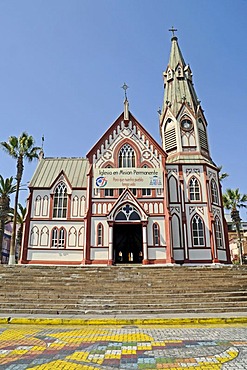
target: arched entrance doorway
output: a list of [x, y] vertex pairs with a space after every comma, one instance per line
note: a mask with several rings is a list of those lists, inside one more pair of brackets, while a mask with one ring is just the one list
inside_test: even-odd
[[142, 224], [131, 224], [115, 224], [113, 228], [113, 239], [114, 263], [142, 263], [143, 257], [143, 251], [142, 228]]
[[115, 263], [141, 263], [143, 258], [143, 248], [142, 229], [141, 218], [138, 209], [134, 205], [129, 203], [125, 203], [121, 208], [119, 208], [116, 214], [113, 229], [113, 259]]

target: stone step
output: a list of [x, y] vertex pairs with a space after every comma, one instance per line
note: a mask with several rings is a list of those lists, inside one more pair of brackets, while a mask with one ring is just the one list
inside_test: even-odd
[[9, 314], [29, 315], [33, 314], [38, 315], [38, 314], [43, 315], [45, 314], [50, 315], [67, 315], [82, 315], [97, 316], [99, 315], [103, 317], [107, 315], [116, 315], [121, 317], [121, 315], [132, 315], [135, 317], [146, 315], [154, 314], [158, 315], [167, 314], [171, 314], [176, 318], [176, 314], [199, 313], [205, 314], [206, 313], [220, 313], [218, 314], [226, 313], [243, 312], [246, 316], [247, 312], [246, 307], [236, 307], [233, 305], [225, 308], [217, 307], [211, 307], [210, 309], [200, 308], [187, 308], [186, 311], [182, 308], [164, 309], [146, 309], [142, 307], [140, 310], [135, 309], [133, 310], [105, 310], [95, 309], [97, 310], [90, 309], [86, 310], [70, 309], [64, 309], [58, 310], [50, 307], [42, 309], [33, 307], [32, 309], [25, 309], [11, 308], [7, 307], [2, 311], [0, 309], [0, 313]]
[[93, 267], [29, 266], [0, 266], [0, 313], [7, 314], [11, 313], [30, 314], [34, 313], [41, 314], [67, 314], [80, 315], [131, 314], [135, 315], [144, 314], [203, 312], [247, 312], [247, 267], [228, 267], [220, 268], [198, 267], [171, 267], [167, 268], [134, 266], [130, 267]]
[[[124, 294], [121, 292], [117, 294], [113, 292], [108, 292], [107, 295], [103, 292], [97, 293], [94, 292], [90, 294], [84, 292], [81, 293], [77, 292], [73, 295], [73, 299], [85, 299], [89, 298], [94, 297], [95, 300], [104, 299], [120, 299], [124, 300], [132, 298], [145, 299], [161, 299], [165, 298], [168, 299], [172, 299], [176, 298], [183, 299], [189, 298], [194, 299], [198, 299], [201, 297], [213, 299], [220, 299], [226, 297], [234, 297], [243, 299], [247, 298], [247, 293], [245, 290], [241, 290], [237, 291], [234, 290], [225, 292], [221, 291], [213, 292], [184, 292], [179, 294], [172, 292], [166, 293], [154, 292], [156, 293], [151, 293], [139, 291], [133, 292], [130, 291]], [[10, 292], [0, 291], [0, 300], [6, 299], [4, 298], [15, 300], [19, 298], [25, 297], [31, 299], [71, 299], [71, 293], [62, 291], [60, 292], [54, 292], [46, 291], [42, 292], [32, 291], [29, 290], [20, 292], [15, 290], [16, 291]]]

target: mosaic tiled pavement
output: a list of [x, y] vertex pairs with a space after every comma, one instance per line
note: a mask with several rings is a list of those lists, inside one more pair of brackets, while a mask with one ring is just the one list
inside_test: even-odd
[[38, 370], [59, 369], [63, 370], [130, 369], [162, 369], [179, 370], [183, 369], [190, 370], [218, 370], [222, 369], [241, 370], [247, 370], [247, 326], [195, 327], [181, 327], [147, 326], [73, 326], [54, 326], [0, 325], [0, 369], [13, 370], [34, 369]]

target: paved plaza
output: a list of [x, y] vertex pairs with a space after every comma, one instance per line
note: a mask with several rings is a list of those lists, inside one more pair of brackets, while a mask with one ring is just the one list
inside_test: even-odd
[[40, 370], [57, 369], [66, 370], [83, 369], [87, 370], [106, 369], [144, 369], [197, 370], [201, 369], [216, 370], [224, 369], [241, 370], [247, 370], [247, 325], [222, 326], [170, 327], [159, 325], [90, 326], [66, 326], [16, 325], [0, 325], [0, 369], [13, 370], [35, 369]]

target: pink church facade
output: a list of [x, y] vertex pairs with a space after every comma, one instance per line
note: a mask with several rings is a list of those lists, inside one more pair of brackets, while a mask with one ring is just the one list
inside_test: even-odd
[[164, 101], [160, 116], [161, 144], [157, 143], [130, 111], [127, 97], [124, 103], [124, 111], [108, 129], [88, 153], [86, 158], [41, 158], [29, 186], [30, 191], [20, 263], [26, 264], [107, 265], [126, 263], [150, 265], [230, 263], [230, 257], [226, 225], [223, 210], [218, 168], [211, 159], [207, 133], [207, 122], [193, 86], [191, 68], [185, 63], [178, 44], [177, 37], [173, 36], [169, 62], [164, 75]]

